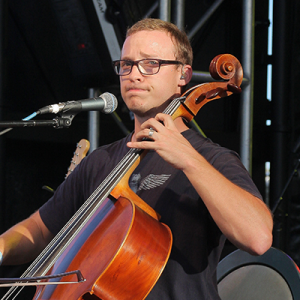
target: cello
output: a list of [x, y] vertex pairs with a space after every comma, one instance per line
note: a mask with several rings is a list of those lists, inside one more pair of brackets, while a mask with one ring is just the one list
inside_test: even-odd
[[[147, 152], [139, 149], [130, 149], [118, 164], [92, 194], [32, 264], [16, 283], [5, 295], [2, 299], [15, 299], [22, 288], [17, 285], [38, 285], [37, 289], [33, 299], [107, 299], [145, 299], [155, 284], [167, 263], [172, 248], [172, 233], [166, 225], [159, 222], [159, 215], [129, 188], [128, 181], [130, 176]], [[240, 87], [243, 77], [242, 67], [237, 59], [231, 55], [225, 54], [214, 58], [210, 65], [210, 73], [214, 79], [223, 79], [223, 81], [201, 84], [191, 88], [180, 97], [173, 100], [164, 112], [174, 119], [181, 117], [188, 121], [193, 119], [203, 105], [212, 100], [222, 98], [241, 91]]]

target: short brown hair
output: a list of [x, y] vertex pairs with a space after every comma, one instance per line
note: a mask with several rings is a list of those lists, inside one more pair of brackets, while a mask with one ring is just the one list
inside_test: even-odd
[[177, 26], [169, 22], [164, 21], [160, 19], [147, 18], [139, 21], [127, 30], [126, 38], [131, 35], [137, 32], [142, 31], [153, 31], [155, 30], [167, 32], [171, 37], [174, 43], [176, 52], [175, 55], [176, 59], [186, 64], [192, 65], [193, 57], [193, 52], [188, 38], [185, 32], [180, 30]]

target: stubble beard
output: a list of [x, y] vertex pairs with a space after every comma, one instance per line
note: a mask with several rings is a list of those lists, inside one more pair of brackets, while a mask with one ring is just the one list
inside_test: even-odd
[[158, 113], [162, 113], [165, 110], [172, 100], [180, 96], [176, 95], [171, 96], [168, 100], [164, 101], [161, 105], [150, 108], [150, 109], [145, 106], [141, 105], [140, 106], [134, 105], [128, 109], [140, 120], [141, 120], [145, 121], [150, 118], [155, 117]]

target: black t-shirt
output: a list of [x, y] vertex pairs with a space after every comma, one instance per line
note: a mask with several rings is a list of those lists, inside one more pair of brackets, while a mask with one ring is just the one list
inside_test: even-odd
[[[205, 299], [210, 300], [220, 299], [217, 293], [216, 270], [225, 240], [224, 236], [215, 223], [201, 199], [183, 172], [175, 169], [167, 163], [154, 151], [149, 151], [130, 177], [129, 183], [132, 190], [161, 215], [161, 221], [169, 226], [173, 235], [173, 244], [171, 254], [167, 264], [160, 278], [148, 296], [147, 300]], [[112, 144], [98, 148], [86, 157], [68, 178], [61, 184], [52, 198], [40, 208], [41, 217], [45, 224], [53, 234], [57, 234], [65, 224], [126, 154], [128, 150], [126, 143], [130, 140], [131, 134], [125, 138]], [[235, 152], [219, 146], [192, 130], [186, 130], [183, 135], [201, 155], [229, 180], [257, 197], [262, 197]]]

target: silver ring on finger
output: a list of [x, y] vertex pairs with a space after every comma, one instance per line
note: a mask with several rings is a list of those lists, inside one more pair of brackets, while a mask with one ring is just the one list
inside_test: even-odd
[[148, 136], [151, 137], [152, 137], [152, 136], [154, 132], [153, 128], [150, 128], [149, 131]]

